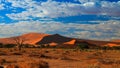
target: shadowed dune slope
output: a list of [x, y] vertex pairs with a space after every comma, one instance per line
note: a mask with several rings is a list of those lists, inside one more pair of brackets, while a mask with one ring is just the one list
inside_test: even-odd
[[68, 42], [72, 40], [72, 38], [68, 38], [60, 35], [58, 34], [53, 34], [55, 35], [45, 36], [44, 38], [35, 44], [44, 44], [53, 43], [51, 42], [62, 44], [66, 42]]

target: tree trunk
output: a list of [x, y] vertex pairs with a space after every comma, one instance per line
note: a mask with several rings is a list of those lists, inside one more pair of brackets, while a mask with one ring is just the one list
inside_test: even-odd
[[20, 44], [18, 47], [19, 52], [20, 50], [21, 52], [22, 47]]
[[21, 45], [17, 45], [16, 48], [16, 50], [21, 51], [22, 50]]
[[21, 47], [17, 48], [20, 50], [18, 51], [21, 51]]

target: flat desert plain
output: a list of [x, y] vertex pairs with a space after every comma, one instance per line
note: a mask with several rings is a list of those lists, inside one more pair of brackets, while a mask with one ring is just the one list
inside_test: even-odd
[[24, 48], [20, 51], [16, 51], [12, 48], [1, 48], [0, 51], [0, 68], [120, 68], [120, 50], [95, 50], [89, 49], [85, 50], [69, 49], [64, 49], [58, 48], [60, 49], [54, 48]]

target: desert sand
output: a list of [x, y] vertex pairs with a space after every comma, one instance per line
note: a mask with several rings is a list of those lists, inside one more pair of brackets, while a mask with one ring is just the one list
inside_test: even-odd
[[21, 52], [15, 51], [12, 49], [6, 49], [2, 48], [4, 49], [0, 49], [0, 61], [1, 67], [4, 66], [2, 67], [11, 68], [120, 68], [120, 51], [118, 50], [106, 50], [108, 51], [100, 50], [86, 50], [82, 51], [74, 49], [60, 49], [44, 48], [41, 49], [37, 48], [27, 48], [22, 50]]

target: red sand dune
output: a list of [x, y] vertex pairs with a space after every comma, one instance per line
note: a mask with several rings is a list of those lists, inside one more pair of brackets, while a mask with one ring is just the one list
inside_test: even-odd
[[2, 38], [0, 39], [0, 43], [7, 44], [15, 44], [15, 41], [12, 39], [18, 37], [28, 39], [24, 42], [27, 44], [45, 44], [54, 45], [63, 44], [68, 45], [66, 44], [70, 45], [74, 45], [78, 44], [83, 43], [87, 44], [91, 46], [91, 45], [94, 46], [107, 46], [105, 45], [110, 46], [120, 46], [120, 42], [112, 41], [106, 41], [92, 40], [78, 39], [66, 37], [62, 36], [58, 34], [48, 35], [50, 34], [38, 33], [27, 33], [29, 34], [24, 34], [20, 36], [13, 37], [7, 38]]
[[109, 43], [104, 46], [111, 46], [109, 47], [118, 46], [117, 44]]
[[27, 33], [29, 34], [25, 34], [21, 36], [24, 37], [27, 39], [26, 43], [30, 44], [34, 44], [41, 40], [42, 40], [43, 37], [48, 36], [49, 36], [49, 34], [39, 33]]
[[110, 46], [112, 45], [107, 45], [110, 44], [115, 44], [113, 46], [120, 46], [120, 42], [107, 41], [94, 40], [84, 40], [90, 44], [92, 44], [98, 46], [107, 46], [105, 45]]
[[115, 42], [120, 42], [120, 40], [118, 39], [114, 40], [111, 41]]
[[2, 38], [0, 39], [0, 43], [7, 44], [15, 44], [15, 41], [12, 39], [18, 37], [25, 39], [26, 39], [25, 42], [27, 44], [34, 44], [39, 41], [45, 36], [49, 36], [49, 34], [39, 33], [27, 33], [29, 34], [24, 34], [20, 36], [13, 37], [7, 38]]
[[76, 41], [74, 38], [73, 40], [63, 43], [64, 44], [74, 45]]
[[51, 46], [55, 46], [59, 44], [58, 43], [52, 42], [48, 44]]

